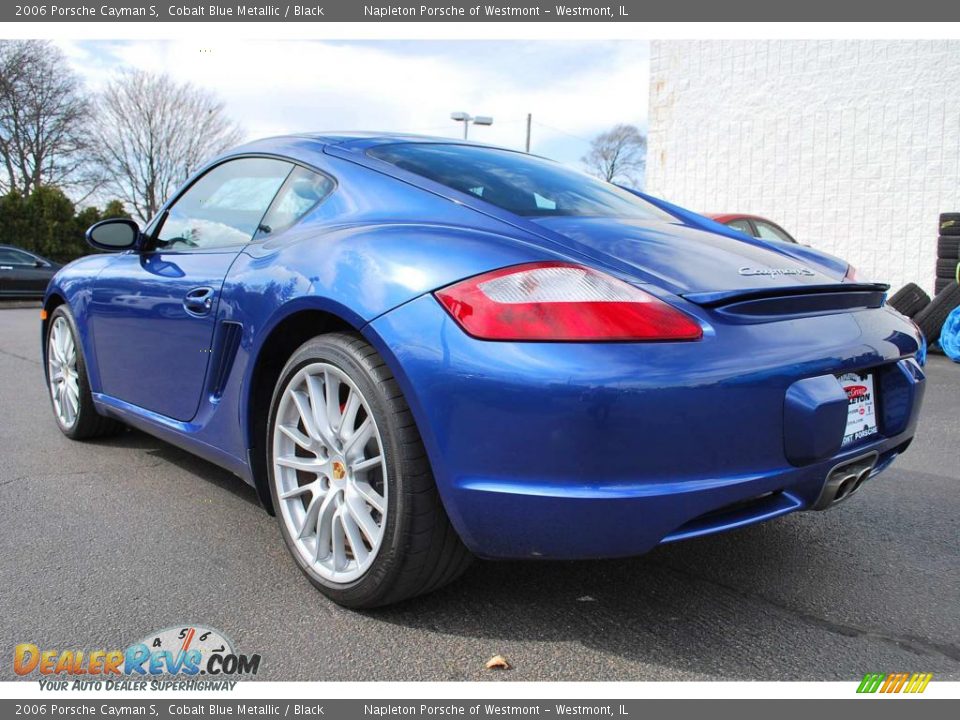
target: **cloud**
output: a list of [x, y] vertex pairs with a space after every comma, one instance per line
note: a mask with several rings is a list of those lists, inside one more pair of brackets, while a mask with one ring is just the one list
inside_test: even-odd
[[592, 136], [621, 121], [646, 125], [648, 90], [648, 50], [646, 42], [495, 41], [360, 41], [356, 42], [223, 40], [204, 44], [188, 40], [169, 41], [73, 41], [60, 43], [71, 63], [93, 89], [101, 87], [117, 72], [128, 67], [166, 73], [217, 93], [251, 138], [307, 130], [374, 130], [401, 131], [459, 137], [463, 127], [449, 120], [451, 110], [494, 116], [493, 127], [472, 129], [474, 138], [519, 149], [523, 145], [527, 112], [533, 113], [533, 150], [575, 164]]

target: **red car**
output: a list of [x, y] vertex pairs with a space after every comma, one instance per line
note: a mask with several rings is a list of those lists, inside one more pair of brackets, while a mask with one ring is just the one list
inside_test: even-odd
[[706, 213], [705, 216], [747, 235], [761, 239], [782, 241], [796, 244], [799, 242], [777, 224], [765, 218], [753, 215], [737, 213]]

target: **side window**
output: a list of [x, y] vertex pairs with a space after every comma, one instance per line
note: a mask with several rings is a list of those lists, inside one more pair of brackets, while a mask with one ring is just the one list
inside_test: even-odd
[[758, 220], [756, 220], [755, 224], [757, 228], [757, 236], [762, 239], [794, 243], [795, 241], [783, 231], [769, 223]]
[[748, 220], [744, 219], [736, 219], [727, 223], [727, 226], [748, 236], [753, 236], [753, 231]]
[[292, 169], [292, 164], [283, 161], [265, 158], [241, 158], [218, 165], [200, 178], [173, 204], [157, 235], [156, 245], [157, 249], [183, 250], [213, 248], [247, 243], [252, 239], [265, 213]]
[[319, 202], [328, 196], [334, 187], [334, 182], [326, 176], [298, 166], [289, 175], [260, 224], [257, 236], [262, 237], [281, 232], [295, 223]]
[[33, 267], [37, 259], [27, 253], [11, 248], [0, 248], [0, 262], [10, 265], [24, 265]]

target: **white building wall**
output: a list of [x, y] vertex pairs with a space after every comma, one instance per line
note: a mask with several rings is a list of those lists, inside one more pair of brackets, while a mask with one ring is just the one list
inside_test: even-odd
[[650, 124], [646, 188], [650, 193], [701, 212], [746, 212], [767, 216], [782, 225], [799, 240], [847, 259], [869, 277], [900, 286], [912, 280], [933, 293], [938, 215], [945, 211], [960, 211], [960, 41], [654, 41], [651, 46]]

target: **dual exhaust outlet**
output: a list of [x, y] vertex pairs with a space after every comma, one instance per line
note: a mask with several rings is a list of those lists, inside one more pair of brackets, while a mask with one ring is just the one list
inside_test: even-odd
[[876, 464], [879, 454], [878, 452], [871, 453], [843, 463], [833, 468], [828, 474], [825, 482], [817, 501], [811, 506], [810, 510], [824, 510], [850, 497], [870, 476]]

